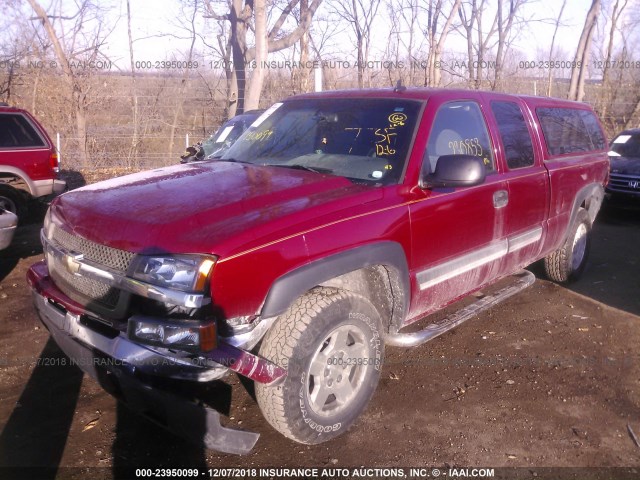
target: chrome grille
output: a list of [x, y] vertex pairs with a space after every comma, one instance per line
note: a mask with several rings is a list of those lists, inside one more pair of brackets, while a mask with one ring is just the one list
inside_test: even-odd
[[[120, 298], [120, 290], [114, 288], [103, 282], [71, 273], [61, 260], [56, 258], [52, 255], [47, 255], [47, 261], [51, 275], [60, 289], [72, 298], [83, 303], [87, 301], [92, 301], [112, 310], [117, 306]], [[126, 272], [134, 256], [132, 253], [102, 245], [72, 234], [56, 226], [53, 230], [52, 243], [67, 251], [83, 255], [84, 259], [105, 267], [122, 273]], [[79, 294], [83, 298], [76, 298]]]
[[115, 308], [119, 299], [120, 291], [104, 283], [95, 280], [80, 276], [76, 276], [67, 271], [64, 265], [58, 260], [51, 258], [48, 261], [51, 275], [58, 286], [62, 291], [73, 297], [76, 292], [89, 299], [99, 303], [111, 309]]
[[610, 177], [609, 183], [607, 187], [610, 190], [618, 192], [623, 192], [632, 194], [636, 194], [640, 195], [640, 176], [635, 175], [631, 175], [611, 174]]
[[125, 274], [133, 258], [134, 254], [121, 250], [101, 245], [78, 236], [69, 233], [59, 228], [54, 228], [53, 233], [53, 241], [68, 251], [80, 253], [87, 259], [97, 264], [102, 265]]

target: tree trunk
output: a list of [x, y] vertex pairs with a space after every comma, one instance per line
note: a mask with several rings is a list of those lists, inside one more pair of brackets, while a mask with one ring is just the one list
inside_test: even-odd
[[[482, 71], [483, 73], [482, 63], [484, 60], [484, 44], [483, 39], [481, 17], [482, 15], [480, 11], [477, 11], [477, 27], [478, 37], [477, 58], [477, 62], [475, 74], [475, 89], [477, 90], [481, 88], [482, 78]], [[468, 68], [472, 68], [471, 64]]]
[[357, 68], [357, 72], [358, 88], [364, 88], [364, 54], [363, 37], [359, 32], [357, 35], [357, 60], [358, 64]]
[[[456, 0], [449, 14], [441, 32], [438, 41], [435, 43], [433, 55], [433, 64], [429, 66], [433, 68], [432, 76], [433, 82], [433, 86], [440, 86], [441, 80], [441, 73], [440, 62], [446, 39], [450, 30], [455, 17], [461, 4], [461, 0]], [[437, 7], [441, 7], [439, 3]]]
[[602, 80], [603, 93], [602, 106], [599, 113], [604, 120], [606, 117], [608, 106], [611, 100], [610, 85], [610, 67], [613, 54], [613, 48], [615, 37], [615, 33], [620, 16], [627, 4], [627, 0], [624, 1], [623, 5], [619, 8], [619, 0], [616, 0], [612, 10], [611, 23], [607, 48], [605, 57]]
[[72, 70], [69, 65], [67, 57], [46, 12], [36, 0], [28, 0], [30, 5], [40, 20], [54, 49], [55, 54], [62, 69], [63, 77], [69, 91], [69, 97], [72, 98], [72, 106], [76, 120], [76, 132], [78, 143], [80, 162], [82, 167], [86, 168], [88, 164], [87, 137], [86, 132], [86, 118], [84, 108], [84, 97]]
[[[175, 137], [179, 116], [182, 112], [182, 108], [184, 103], [184, 94], [187, 84], [188, 79], [190, 75], [191, 69], [186, 68], [182, 77], [179, 90], [176, 95], [177, 104], [174, 110], [174, 114], [170, 132], [169, 143], [169, 154], [174, 155]], [[187, 60], [190, 64], [191, 60], [192, 62], [195, 43], [197, 36], [196, 25], [195, 21], [198, 9], [198, 2], [196, 0], [190, 22], [190, 26], [191, 42]]]
[[498, 0], [498, 41], [494, 71], [494, 81], [492, 86], [493, 90], [499, 89], [501, 86], [502, 76], [504, 69], [504, 59], [509, 45], [508, 45], [507, 41], [515, 20], [517, 12], [525, 1], [526, 0], [509, 0], [509, 9], [505, 24], [502, 14], [502, 4], [504, 0]]
[[127, 26], [129, 49], [131, 72], [131, 90], [132, 94], [131, 99], [131, 104], [133, 120], [133, 133], [127, 159], [127, 166], [131, 167], [133, 163], [137, 159], [137, 155], [139, 130], [139, 111], [137, 90], [136, 73], [134, 58], [133, 43], [131, 28], [131, 21], [130, 0], [127, 0], [126, 4], [127, 10]]
[[[560, 24], [563, 13], [566, 6], [567, 0], [563, 0], [563, 3], [555, 23], [554, 31], [550, 47], [549, 56], [549, 62], [553, 61], [553, 56], [554, 52], [555, 42], [557, 34]], [[553, 73], [554, 69], [549, 68], [548, 79], [548, 83], [547, 96], [552, 96], [552, 91]]]
[[265, 75], [264, 64], [267, 58], [267, 48], [266, 7], [265, 0], [254, 0], [255, 36], [255, 67], [250, 78], [246, 94], [244, 109], [249, 110], [257, 109], [259, 106], [259, 102]]
[[469, 17], [467, 18], [465, 9], [462, 6], [459, 10], [459, 16], [463, 29], [464, 27], [467, 44], [468, 79], [467, 77], [468, 86], [470, 87], [475, 84], [475, 80], [474, 69], [472, 68], [474, 56], [473, 49], [474, 46], [473, 41], [473, 28], [476, 16], [476, 0], [472, 0], [471, 5], [471, 11]]
[[590, 45], [600, 7], [601, 0], [592, 0], [592, 4], [587, 14], [582, 32], [574, 59], [575, 64], [572, 70], [568, 99], [573, 100], [581, 101], [584, 95], [584, 85], [588, 62], [590, 57]]
[[640, 96], [637, 101], [634, 109], [631, 115], [625, 124], [624, 129], [640, 128]]
[[[264, 37], [264, 42], [257, 42], [255, 47], [248, 48], [246, 42], [247, 31], [250, 21], [254, 16], [254, 7], [260, 4], [266, 6], [266, 2], [262, 0], [229, 0], [229, 13], [222, 15], [215, 14], [210, 0], [203, 0], [205, 7], [205, 17], [230, 22], [230, 34], [229, 43], [231, 48], [232, 72], [227, 71], [228, 103], [228, 116], [230, 117], [245, 110], [245, 101], [248, 100], [253, 105], [257, 105], [261, 93], [264, 76], [264, 71], [260, 72], [262, 67], [261, 62], [267, 59], [268, 53], [282, 50], [290, 47], [300, 40], [301, 36], [308, 32], [313, 17], [322, 0], [311, 0], [311, 3], [298, 0], [290, 0], [280, 14], [271, 30], [267, 33], [266, 27], [267, 15], [265, 9], [264, 20]], [[285, 35], [281, 35], [281, 30], [287, 18], [300, 2], [300, 21], [298, 27]], [[257, 87], [249, 86], [251, 91], [246, 93], [249, 98], [245, 99], [246, 84], [246, 65], [255, 60], [256, 72], [256, 82]]]
[[298, 83], [298, 87], [300, 92], [310, 92], [310, 74], [311, 70], [308, 65], [309, 63], [309, 33], [304, 33], [300, 39], [300, 63]]

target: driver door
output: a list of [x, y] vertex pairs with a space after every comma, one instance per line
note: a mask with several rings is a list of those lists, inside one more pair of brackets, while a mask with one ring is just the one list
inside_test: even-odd
[[481, 104], [472, 100], [440, 103], [424, 119], [432, 125], [424, 157], [423, 172], [433, 172], [440, 156], [462, 154], [479, 156], [487, 169], [486, 181], [476, 186], [445, 189], [427, 189], [422, 191], [424, 198], [410, 204], [410, 211], [412, 226], [412, 266], [415, 277], [414, 300], [408, 323], [434, 311], [497, 277], [502, 272], [501, 263], [508, 250], [504, 230], [505, 208], [504, 199], [507, 194], [507, 187], [496, 165], [494, 151], [488, 132]]

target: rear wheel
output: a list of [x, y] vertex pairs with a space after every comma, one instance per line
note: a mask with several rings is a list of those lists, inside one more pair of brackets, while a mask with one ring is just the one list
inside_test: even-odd
[[22, 221], [26, 212], [26, 201], [21, 192], [7, 185], [0, 184], [0, 208], [12, 212]]
[[287, 369], [288, 373], [282, 384], [272, 387], [256, 384], [256, 396], [260, 407], [268, 422], [282, 434], [301, 443], [312, 444], [324, 442], [345, 432], [365, 408], [376, 388], [380, 375], [384, 354], [384, 347], [381, 337], [381, 317], [371, 303], [363, 297], [347, 291], [322, 287], [313, 290], [299, 298], [289, 310], [278, 319], [263, 340], [260, 350], [261, 355]]
[[544, 259], [545, 270], [548, 277], [552, 280], [561, 283], [569, 283], [578, 279], [582, 274], [585, 268], [590, 248], [591, 228], [591, 224], [589, 216], [587, 212], [584, 208], [580, 208], [567, 238], [565, 242], [561, 248], [552, 253]]

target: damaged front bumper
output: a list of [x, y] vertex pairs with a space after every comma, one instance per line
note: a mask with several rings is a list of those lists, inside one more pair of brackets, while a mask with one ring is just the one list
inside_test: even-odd
[[[157, 388], [144, 381], [146, 376], [202, 382], [220, 379], [230, 370], [263, 384], [276, 385], [285, 378], [286, 370], [258, 356], [241, 349], [237, 339], [219, 339], [217, 347], [213, 350], [196, 356], [143, 345], [132, 341], [122, 331], [117, 335], [105, 335], [86, 322], [87, 312], [85, 308], [68, 297], [51, 281], [46, 263], [40, 262], [31, 267], [27, 274], [27, 279], [33, 291], [33, 300], [40, 318], [58, 345], [72, 361], [86, 373], [99, 382], [106, 390], [120, 398], [134, 409], [181, 436], [213, 450], [239, 454], [249, 453], [258, 439], [259, 434], [226, 428], [221, 425], [217, 411], [196, 404], [174, 393]], [[265, 326], [260, 326], [258, 332], [265, 330]]]

